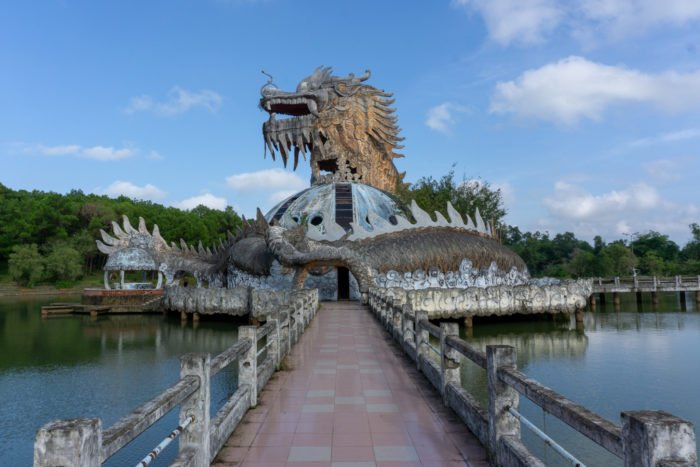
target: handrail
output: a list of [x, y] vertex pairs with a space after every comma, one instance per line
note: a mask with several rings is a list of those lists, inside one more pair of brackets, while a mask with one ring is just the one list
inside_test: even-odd
[[427, 320], [420, 320], [422, 321], [418, 321], [418, 328], [421, 329], [427, 330], [433, 337], [439, 338], [440, 336], [440, 328], [437, 326], [431, 323]]
[[[665, 412], [643, 411], [622, 412], [619, 426], [536, 381], [516, 369], [516, 349], [510, 346], [487, 345], [486, 353], [459, 338], [456, 323], [442, 323], [438, 326], [430, 322], [427, 311], [416, 309], [401, 296], [401, 289], [393, 289], [390, 294], [386, 289], [376, 288], [369, 291], [370, 308], [408, 355], [415, 359], [417, 367], [441, 394], [444, 402], [454, 410], [460, 418], [489, 450], [495, 465], [510, 465], [517, 458], [517, 465], [530, 466], [543, 466], [542, 462], [531, 454], [520, 441], [520, 426], [506, 407], [517, 409], [520, 394], [623, 460], [626, 465], [665, 465], [668, 461], [693, 463], [696, 450], [695, 436], [692, 424]], [[487, 371], [489, 410], [484, 409], [460, 384], [460, 354]], [[439, 366], [427, 356], [431, 349], [438, 353], [440, 362]], [[430, 344], [428, 334], [440, 339], [439, 350]], [[671, 438], [675, 443], [662, 443], [662, 447], [650, 440]], [[410, 320], [413, 316], [416, 332], [412, 332]]]
[[[34, 467], [46, 467], [56, 465], [81, 465], [87, 467], [98, 466], [142, 433], [175, 407], [180, 406], [178, 434], [182, 436], [179, 454], [172, 465], [200, 467], [208, 466], [250, 407], [257, 405], [257, 393], [265, 384], [318, 310], [318, 291], [314, 289], [293, 291], [290, 297], [284, 294], [283, 299], [290, 299], [288, 305], [265, 314], [263, 326], [243, 326], [239, 328], [239, 340], [212, 359], [209, 354], [186, 354], [181, 357], [180, 380], [103, 431], [100, 418], [52, 421], [38, 430], [35, 443]], [[238, 364], [238, 388], [228, 399], [214, 416], [210, 416], [211, 377], [236, 360]], [[175, 435], [171, 435], [158, 445], [142, 462], [147, 464], [168, 445]], [[260, 352], [268, 351], [258, 366], [259, 342], [266, 338]]]
[[469, 344], [465, 341], [455, 336], [446, 336], [446, 344], [450, 347], [456, 350], [461, 354], [485, 370], [487, 366], [487, 359], [485, 353]]
[[520, 371], [509, 368], [499, 368], [498, 373], [499, 379], [519, 392], [547, 412], [555, 416], [579, 432], [620, 458], [623, 458], [622, 435], [621, 428], [606, 419], [566, 398], [553, 390], [530, 378]]
[[110, 427], [103, 431], [103, 446], [101, 459], [102, 463], [143, 432], [196, 391], [200, 385], [199, 379], [193, 376], [187, 376], [149, 401], [143, 404], [126, 416], [117, 421]]
[[222, 352], [211, 360], [210, 367], [211, 376], [213, 376], [231, 363], [236, 360], [247, 351], [252, 345], [251, 339], [242, 339]]

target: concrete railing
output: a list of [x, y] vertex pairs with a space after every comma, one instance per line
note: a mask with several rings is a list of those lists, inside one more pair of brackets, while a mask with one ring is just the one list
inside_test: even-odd
[[[623, 460], [625, 467], [640, 466], [697, 466], [695, 431], [691, 423], [664, 412], [656, 411], [631, 411], [621, 413], [621, 427], [568, 399], [517, 370], [516, 365], [516, 349], [510, 346], [498, 345], [487, 346], [485, 353], [459, 338], [458, 324], [445, 322], [438, 326], [429, 322], [427, 313], [406, 303], [404, 291], [393, 289], [371, 289], [368, 298], [369, 307], [409, 356], [415, 360], [417, 367], [441, 394], [445, 404], [453, 409], [461, 419], [489, 451], [493, 464], [501, 466], [545, 466], [522, 444], [520, 436], [520, 421], [511, 413], [518, 410], [520, 394]], [[488, 406], [484, 407], [461, 386], [460, 354], [487, 371]], [[439, 347], [431, 344], [431, 337], [439, 343]]]
[[[180, 379], [173, 385], [103, 431], [101, 418], [51, 421], [37, 431], [34, 447], [34, 467], [63, 466], [93, 467], [100, 465], [146, 430], [176, 406], [180, 406], [179, 418], [180, 426], [169, 436], [173, 439], [181, 432], [178, 455], [171, 466], [208, 466], [242, 419], [246, 411], [257, 404], [257, 396], [286, 355], [297, 341], [318, 310], [318, 290], [308, 289], [288, 294], [288, 304], [269, 311], [263, 326], [243, 326], [238, 329], [238, 342], [213, 358], [208, 354], [186, 354], [181, 357]], [[234, 362], [238, 362], [238, 388], [212, 418], [210, 414], [211, 377]], [[162, 448], [163, 443], [146, 456], [154, 459]]]
[[654, 291], [695, 291], [700, 290], [700, 275], [696, 276], [682, 276], [679, 275], [670, 277], [646, 276], [615, 277], [607, 278], [593, 278], [593, 293], [615, 292]]

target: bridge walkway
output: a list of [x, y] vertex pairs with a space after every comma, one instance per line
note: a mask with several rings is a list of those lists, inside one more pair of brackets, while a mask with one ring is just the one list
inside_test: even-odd
[[485, 449], [449, 408], [445, 408], [440, 397], [363, 305], [356, 302], [326, 302], [284, 363], [283, 370], [276, 373], [268, 383], [260, 396], [258, 406], [248, 412], [214, 461], [215, 466], [267, 467], [290, 466], [366, 467], [455, 466], [485, 467], [489, 465]]

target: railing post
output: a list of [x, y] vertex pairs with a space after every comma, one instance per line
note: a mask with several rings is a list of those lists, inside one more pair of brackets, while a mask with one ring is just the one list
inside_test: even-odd
[[422, 371], [421, 364], [421, 359], [427, 359], [429, 350], [428, 346], [429, 342], [429, 332], [420, 326], [420, 321], [428, 321], [428, 313], [423, 311], [417, 311], [415, 320], [416, 326], [416, 346], [417, 354], [416, 363], [418, 371]]
[[488, 404], [489, 426], [489, 449], [498, 466], [504, 464], [498, 459], [499, 441], [502, 436], [511, 436], [520, 439], [520, 421], [508, 412], [508, 406], [517, 409], [519, 404], [519, 395], [517, 391], [499, 380], [497, 372], [499, 368], [517, 368], [515, 347], [503, 345], [490, 345], [486, 346], [487, 362]]
[[415, 346], [415, 313], [413, 312], [413, 308], [409, 305], [404, 303], [402, 307], [403, 317], [403, 336], [402, 343], [405, 347], [409, 342], [413, 341]]
[[37, 430], [34, 447], [34, 467], [65, 466], [90, 467], [96, 467], [101, 465], [102, 440], [102, 427], [100, 418], [80, 419], [51, 421]]
[[694, 429], [692, 423], [662, 411], [631, 411], [621, 413], [624, 463], [624, 467], [653, 467], [664, 465], [663, 460], [670, 465], [688, 467], [697, 467], [698, 463]]
[[210, 442], [210, 354], [189, 353], [182, 356], [180, 360], [181, 364], [180, 377], [195, 376], [199, 379], [199, 388], [180, 405], [179, 423], [182, 424], [190, 415], [195, 418], [186, 430], [182, 433], [179, 445], [180, 453], [186, 448], [194, 448], [197, 453], [194, 460], [193, 467], [208, 467], [211, 461]]
[[446, 345], [446, 338], [449, 336], [459, 336], [459, 327], [457, 323], [450, 323], [442, 322], [440, 326], [441, 380], [441, 391], [444, 404], [448, 405], [446, 388], [449, 383], [454, 383], [460, 386], [460, 359], [458, 351]]
[[251, 339], [251, 345], [247, 352], [242, 355], [239, 359], [239, 363], [238, 382], [239, 386], [243, 384], [249, 385], [250, 391], [250, 402], [253, 407], [257, 405], [257, 328], [254, 326], [241, 326], [238, 330], [238, 340]]
[[281, 363], [281, 339], [279, 319], [273, 319], [269, 321], [274, 323], [273, 329], [268, 336], [269, 346], [269, 351], [273, 357], [275, 366], [278, 369]]

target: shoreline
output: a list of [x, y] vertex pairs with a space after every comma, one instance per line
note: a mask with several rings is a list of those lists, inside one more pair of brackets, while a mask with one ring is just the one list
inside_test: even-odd
[[67, 288], [56, 288], [55, 286], [47, 285], [43, 285], [32, 288], [25, 288], [14, 285], [0, 285], [0, 298], [15, 297], [21, 297], [61, 295], [78, 295], [82, 293], [84, 288], [88, 287], [91, 285], [89, 284]]

